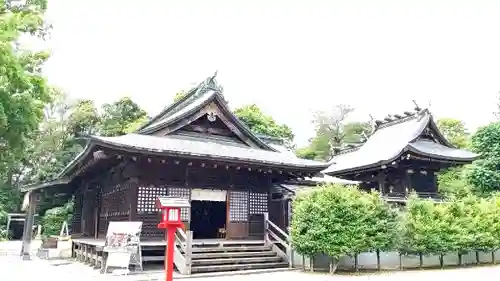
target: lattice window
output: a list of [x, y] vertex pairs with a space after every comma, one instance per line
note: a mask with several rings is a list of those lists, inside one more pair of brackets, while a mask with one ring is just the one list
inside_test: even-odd
[[167, 188], [163, 186], [155, 186], [152, 185], [148, 186], [139, 186], [138, 191], [137, 214], [150, 213], [155, 213], [159, 211], [155, 206], [156, 200], [159, 196], [167, 196]]
[[234, 192], [230, 192], [230, 221], [236, 222], [241, 221], [248, 221], [248, 193], [246, 192], [238, 192], [232, 191]]
[[[168, 190], [168, 196], [173, 196], [181, 198], [190, 198], [190, 192], [191, 190], [187, 188], [169, 187]], [[190, 209], [188, 208], [182, 208], [181, 211], [181, 220], [184, 221], [190, 221]]]
[[250, 193], [249, 196], [249, 213], [250, 215], [255, 214], [262, 214], [267, 212], [268, 198], [268, 194], [264, 193]]

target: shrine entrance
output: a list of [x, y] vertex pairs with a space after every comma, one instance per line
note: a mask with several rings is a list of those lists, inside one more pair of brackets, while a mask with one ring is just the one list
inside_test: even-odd
[[206, 239], [225, 238], [227, 213], [226, 191], [218, 190], [202, 190], [193, 189], [191, 197], [191, 211], [190, 230], [193, 231], [193, 239]]

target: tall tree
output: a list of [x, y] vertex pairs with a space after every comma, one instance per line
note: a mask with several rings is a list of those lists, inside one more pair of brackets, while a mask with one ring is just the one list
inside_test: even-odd
[[268, 136], [280, 138], [284, 139], [289, 146], [293, 143], [294, 135], [290, 127], [285, 124], [279, 124], [270, 116], [264, 113], [258, 106], [254, 104], [250, 104], [234, 110], [234, 114], [244, 123], [256, 134], [262, 134]]
[[464, 123], [462, 121], [450, 118], [442, 118], [437, 121], [437, 125], [439, 129], [450, 142], [454, 145], [459, 148], [464, 148], [468, 147], [469, 143], [469, 134], [466, 128]]
[[127, 133], [129, 129], [130, 124], [137, 122], [137, 120], [143, 120], [147, 117], [147, 113], [137, 104], [128, 97], [124, 97], [119, 100], [113, 103], [109, 104], [104, 104], [102, 107], [102, 114], [100, 118], [100, 133], [105, 136], [114, 136], [123, 135]]
[[297, 150], [296, 153], [301, 158], [321, 160], [329, 160], [333, 155], [335, 150], [345, 148], [346, 145], [350, 144], [359, 143], [365, 139], [365, 137], [371, 134], [372, 128], [370, 124], [366, 122], [346, 122], [346, 119], [354, 109], [347, 105], [336, 105], [331, 112], [317, 112], [314, 117], [313, 123], [316, 128], [316, 135], [310, 141], [308, 146]]
[[0, 127], [0, 233], [2, 232], [1, 225], [6, 217], [1, 215], [7, 212], [16, 211], [20, 198], [16, 183], [19, 178], [19, 171], [23, 165], [22, 161], [25, 157], [28, 146], [27, 138], [36, 130], [43, 117], [44, 106], [50, 101], [52, 91], [42, 73], [42, 66], [48, 57], [48, 52], [35, 52], [24, 48], [19, 42], [19, 38], [24, 35], [42, 38], [45, 34], [46, 29], [44, 25], [43, 16], [47, 6], [46, 0], [29, 0], [22, 4], [11, 5], [10, 1], [0, 0]]
[[100, 121], [100, 117], [97, 108], [92, 100], [80, 100], [76, 102], [76, 103], [68, 118], [68, 126], [69, 132], [73, 135], [78, 136], [82, 136], [89, 135], [97, 133], [98, 129], [97, 126]]
[[35, 52], [24, 49], [17, 43], [21, 35], [28, 34], [43, 37], [45, 29], [43, 18], [47, 3], [43, 0], [28, 1], [23, 5], [11, 6], [8, 1], [2, 0], [0, 4], [0, 78], [0, 127], [0, 181], [10, 185], [12, 173], [9, 168], [22, 157], [26, 144], [26, 136], [37, 129], [39, 123], [43, 117], [44, 105], [51, 100], [51, 90], [41, 72], [42, 65], [48, 57], [48, 52]]

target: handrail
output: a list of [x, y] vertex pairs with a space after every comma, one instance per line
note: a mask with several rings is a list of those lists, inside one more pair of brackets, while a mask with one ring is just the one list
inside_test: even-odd
[[186, 275], [191, 275], [191, 260], [192, 248], [193, 232], [191, 231], [184, 232], [182, 229], [178, 228], [175, 233], [175, 237], [174, 258], [174, 262], [178, 269], [181, 274]]
[[[264, 213], [264, 238], [266, 245], [270, 245], [273, 251], [275, 252], [281, 257], [287, 260], [291, 269], [293, 266], [293, 250], [291, 246], [291, 240], [289, 235], [275, 224], [269, 220], [269, 216], [268, 213]], [[284, 252], [278, 245], [281, 245], [285, 250]]]

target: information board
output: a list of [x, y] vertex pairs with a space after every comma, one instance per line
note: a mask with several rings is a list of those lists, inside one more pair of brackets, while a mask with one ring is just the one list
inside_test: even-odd
[[140, 242], [140, 235], [142, 228], [142, 222], [110, 222], [108, 228], [104, 247], [103, 251], [109, 253], [106, 261], [105, 272], [107, 272], [109, 267], [128, 269], [129, 265], [137, 265], [142, 271], [142, 262]]

